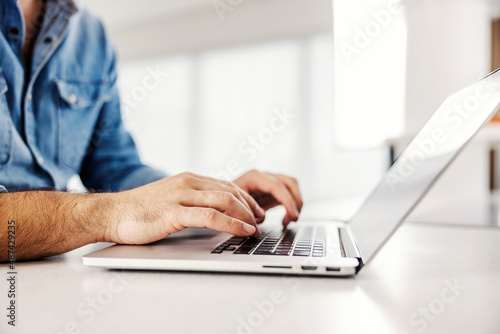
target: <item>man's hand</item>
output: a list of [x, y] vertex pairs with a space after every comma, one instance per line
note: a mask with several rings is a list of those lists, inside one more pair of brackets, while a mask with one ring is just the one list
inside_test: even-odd
[[285, 207], [287, 213], [283, 219], [283, 224], [286, 228], [291, 221], [297, 221], [303, 205], [301, 194], [298, 183], [296, 179], [288, 176], [277, 174], [265, 173], [254, 170], [252, 170], [234, 181], [235, 184], [251, 195], [264, 210], [267, 210], [281, 204]]
[[266, 210], [282, 203], [288, 211], [283, 221], [285, 227], [291, 221], [296, 221], [303, 203], [296, 180], [286, 176], [250, 171], [232, 183], [189, 173], [184, 173], [158, 181], [142, 187], [116, 194], [114, 200], [114, 207], [118, 209], [115, 214], [116, 219], [110, 221], [104, 235], [103, 240], [125, 244], [142, 244], [158, 240], [189, 227], [204, 227], [241, 236], [261, 235], [257, 224], [264, 220]]
[[205, 227], [215, 230], [242, 236], [260, 235], [260, 231], [257, 226], [265, 218], [265, 212], [251, 196], [233, 183], [188, 173], [182, 173], [129, 191], [125, 191], [114, 195], [115, 219], [110, 221], [104, 235], [103, 240], [125, 244], [140, 244], [152, 242], [163, 238], [189, 227]]

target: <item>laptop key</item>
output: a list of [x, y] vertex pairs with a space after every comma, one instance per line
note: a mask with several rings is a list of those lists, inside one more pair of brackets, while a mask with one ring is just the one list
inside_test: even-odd
[[250, 254], [252, 252], [253, 248], [241, 247], [239, 248], [235, 251], [234, 250], [233, 254]]
[[258, 249], [253, 253], [256, 255], [272, 255], [274, 254], [273, 252], [272, 254], [270, 250], [266, 250]]
[[289, 255], [290, 251], [288, 250], [277, 250], [273, 253], [276, 255]]
[[293, 254], [293, 256], [309, 256], [310, 254], [310, 252], [308, 251], [294, 251]]
[[238, 245], [242, 244], [245, 240], [245, 238], [241, 238], [237, 239], [236, 238], [232, 238], [228, 240], [224, 243], [230, 245]]

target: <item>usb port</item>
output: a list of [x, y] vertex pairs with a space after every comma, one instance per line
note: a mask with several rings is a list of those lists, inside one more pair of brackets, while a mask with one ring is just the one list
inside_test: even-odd
[[340, 268], [338, 267], [326, 267], [326, 271], [335, 271], [339, 272], [340, 270]]
[[317, 268], [317, 266], [302, 266], [301, 268], [304, 270], [316, 270]]

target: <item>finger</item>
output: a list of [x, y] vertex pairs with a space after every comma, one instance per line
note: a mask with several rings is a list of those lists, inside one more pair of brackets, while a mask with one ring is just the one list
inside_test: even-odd
[[184, 207], [184, 210], [181, 211], [178, 220], [183, 220], [180, 224], [186, 227], [205, 227], [214, 230], [228, 233], [240, 236], [253, 236], [257, 231], [255, 227], [240, 220], [228, 216], [214, 209], [209, 208], [189, 207]]
[[235, 189], [231, 189], [221, 182], [223, 181], [203, 176], [197, 175], [193, 175], [193, 178], [197, 181], [190, 186], [195, 190], [206, 191], [225, 191], [231, 193], [241, 201], [243, 205], [247, 206], [248, 209], [251, 210], [250, 206], [241, 194]]
[[232, 194], [228, 192], [218, 191], [200, 191], [190, 190], [181, 199], [179, 204], [190, 207], [197, 207], [212, 208], [232, 217], [254, 226], [257, 228], [257, 222], [252, 212], [244, 205]]
[[284, 175], [278, 174], [271, 174], [282, 181], [293, 196], [297, 206], [299, 213], [301, 212], [303, 205], [303, 201], [298, 182], [295, 178]]
[[267, 175], [260, 173], [256, 173], [252, 178], [251, 185], [250, 183], [249, 188], [253, 191], [258, 191], [268, 193], [272, 195], [276, 200], [285, 207], [288, 216], [294, 221], [298, 219], [299, 213], [295, 200], [290, 192], [286, 186], [277, 178], [271, 175]]
[[285, 228], [288, 227], [288, 226], [293, 220], [287, 213], [283, 219], [282, 223]]
[[265, 218], [265, 211], [251, 195], [232, 182], [229, 182], [228, 187], [232, 187], [238, 191], [243, 198], [244, 198], [251, 208], [253, 212], [257, 218]]
[[255, 199], [242, 189], [233, 183], [232, 182], [224, 181], [208, 177], [198, 176], [200, 180], [206, 182], [197, 185], [198, 190], [210, 190], [210, 186], [214, 188], [211, 190], [217, 190], [230, 192], [235, 196], [252, 211], [257, 218], [265, 218], [265, 212], [259, 205], [255, 200]]

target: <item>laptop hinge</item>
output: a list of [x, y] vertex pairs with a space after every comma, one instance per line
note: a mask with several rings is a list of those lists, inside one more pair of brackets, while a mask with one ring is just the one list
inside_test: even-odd
[[356, 274], [364, 266], [361, 254], [359, 250], [352, 237], [349, 227], [339, 227], [339, 237], [341, 244], [342, 255], [345, 257], [355, 258], [358, 259], [359, 264], [356, 268]]

